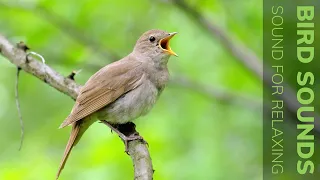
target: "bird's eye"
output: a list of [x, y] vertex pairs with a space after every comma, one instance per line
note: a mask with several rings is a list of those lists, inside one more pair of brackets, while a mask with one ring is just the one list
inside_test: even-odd
[[149, 39], [150, 43], [151, 42], [155, 41], [155, 37], [154, 36], [150, 36]]

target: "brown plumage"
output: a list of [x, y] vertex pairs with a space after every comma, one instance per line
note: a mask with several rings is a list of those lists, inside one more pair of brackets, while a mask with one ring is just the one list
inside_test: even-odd
[[[142, 72], [136, 72], [134, 69], [141, 65], [142, 62], [126, 60], [122, 60], [114, 63], [101, 69], [90, 78], [81, 90], [76, 100], [76, 102], [70, 114], [67, 118], [61, 125], [59, 128], [62, 128], [85, 117], [102, 108], [122, 95], [138, 86], [139, 84], [138, 80], [142, 77]], [[123, 62], [127, 62], [125, 66], [123, 66]], [[139, 73], [133, 76], [132, 73]]]
[[80, 135], [79, 137], [78, 135], [80, 130], [80, 123], [74, 123], [72, 127], [72, 130], [69, 138], [68, 143], [65, 150], [62, 161], [61, 162], [57, 175], [56, 179], [58, 179], [59, 176], [62, 170], [63, 169], [67, 159], [70, 153], [72, 148], [74, 147], [76, 139], [77, 139], [77, 136], [79, 140]]
[[71, 134], [67, 145], [56, 178], [58, 179], [72, 149], [77, 143], [86, 130], [96, 119], [105, 120], [113, 124], [123, 124], [133, 120], [149, 112], [159, 96], [168, 80], [169, 75], [167, 68], [167, 63], [170, 55], [176, 55], [171, 49], [169, 45], [169, 40], [176, 34], [167, 32], [160, 30], [150, 30], [143, 34], [138, 40], [132, 53], [120, 60], [106, 66], [101, 69], [92, 76], [89, 79], [82, 88], [77, 98], [74, 106], [70, 114], [60, 126], [62, 128], [72, 124]]

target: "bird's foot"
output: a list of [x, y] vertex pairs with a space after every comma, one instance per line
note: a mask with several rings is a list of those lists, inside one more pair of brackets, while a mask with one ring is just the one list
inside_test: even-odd
[[135, 129], [135, 124], [131, 122], [129, 122], [125, 124], [116, 124], [114, 125], [104, 120], [101, 120], [101, 122], [108, 126], [111, 130], [112, 131], [116, 132], [123, 141], [125, 145], [125, 151], [128, 155], [129, 154], [129, 150], [128, 145], [130, 141], [139, 140], [148, 145], [148, 143], [144, 140], [142, 136], [140, 136], [138, 132]]
[[138, 134], [132, 134], [129, 136], [121, 136], [119, 135], [120, 137], [123, 141], [125, 145], [125, 151], [128, 155], [129, 153], [129, 148], [128, 143], [131, 141], [135, 140], [139, 140], [143, 142], [144, 143], [148, 144], [143, 138], [143, 137]]

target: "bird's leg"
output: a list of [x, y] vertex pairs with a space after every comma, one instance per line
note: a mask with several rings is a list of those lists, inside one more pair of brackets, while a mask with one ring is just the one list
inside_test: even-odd
[[135, 129], [135, 124], [130, 122], [125, 124], [118, 124], [114, 125], [104, 120], [101, 120], [101, 122], [108, 126], [112, 131], [116, 132], [123, 141], [125, 145], [125, 151], [128, 155], [128, 143], [129, 141], [138, 140], [142, 140], [144, 143], [148, 144], [139, 134]]

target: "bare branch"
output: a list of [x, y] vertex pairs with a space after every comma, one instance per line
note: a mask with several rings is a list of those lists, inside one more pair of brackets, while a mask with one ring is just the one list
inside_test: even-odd
[[136, 147], [134, 148], [129, 148], [129, 154], [131, 158], [134, 163], [133, 163], [135, 171], [134, 174], [134, 180], [152, 180], [153, 178], [153, 171], [151, 158], [144, 158], [146, 157], [150, 157], [150, 155], [148, 149], [146, 148], [146, 144], [138, 140], [134, 140], [136, 141], [130, 141], [129, 143], [129, 147]]
[[50, 67], [37, 60], [30, 56], [29, 55], [27, 60], [27, 54], [23, 50], [15, 48], [4, 36], [0, 35], [1, 54], [5, 57], [12, 63], [19, 67], [26, 72], [31, 74], [53, 87], [59, 91], [75, 99], [76, 99], [78, 93], [81, 85], [78, 85], [73, 81], [61, 75]]
[[[48, 85], [69, 96], [75, 100], [77, 96], [81, 86], [77, 84], [72, 80], [68, 78], [64, 77], [60, 74], [47, 65], [28, 56], [28, 61], [26, 60], [27, 56], [26, 52], [13, 46], [4, 36], [0, 35], [0, 53], [10, 61], [10, 62], [19, 67], [26, 72], [34, 76], [48, 84]], [[145, 172], [150, 172], [149, 169], [152, 169], [152, 165], [150, 155], [147, 147], [142, 141], [136, 140], [129, 143], [129, 152], [131, 157], [133, 161], [134, 169], [136, 177], [134, 178], [137, 180], [150, 180], [150, 173]]]

